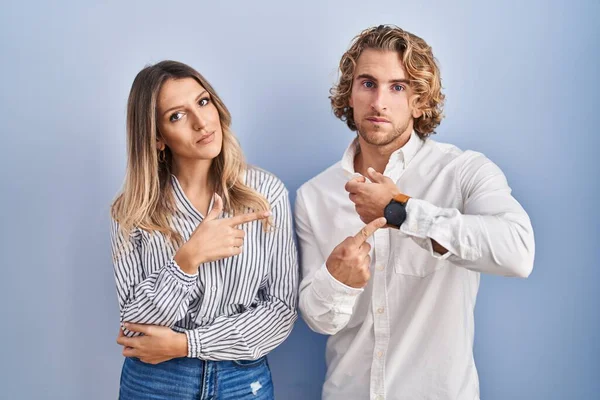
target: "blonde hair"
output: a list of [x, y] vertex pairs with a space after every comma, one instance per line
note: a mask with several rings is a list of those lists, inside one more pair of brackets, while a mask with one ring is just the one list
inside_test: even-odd
[[[157, 123], [157, 99], [162, 85], [169, 79], [194, 78], [210, 95], [211, 100], [218, 110], [223, 136], [221, 153], [213, 160], [209, 174], [215, 185], [215, 192], [219, 193], [223, 199], [223, 210], [233, 215], [249, 210], [266, 211], [270, 209], [269, 203], [263, 196], [243, 183], [244, 175], [247, 168], [240, 145], [230, 128], [231, 116], [227, 108], [208, 81], [197, 71], [185, 64], [174, 61], [163, 61], [154, 65], [147, 66], [138, 73], [131, 87], [127, 107], [127, 148], [128, 158], [125, 182], [122, 191], [111, 206], [111, 215], [119, 224], [123, 232], [129, 234], [135, 228], [160, 232], [177, 247], [182, 244], [181, 235], [172, 228], [170, 222], [176, 208], [171, 176], [173, 157], [167, 146], [164, 161], [160, 163], [156, 143], [160, 136]], [[271, 222], [265, 222], [265, 229]]]
[[365, 49], [391, 50], [399, 53], [414, 92], [418, 97], [416, 102], [424, 114], [414, 120], [414, 130], [422, 137], [429, 136], [440, 123], [443, 117], [443, 104], [445, 96], [442, 92], [440, 72], [430, 46], [421, 38], [398, 27], [379, 25], [365, 30], [355, 37], [349, 49], [344, 53], [339, 64], [340, 76], [338, 83], [331, 88], [330, 93], [331, 104], [335, 116], [346, 122], [351, 131], [356, 131], [357, 127], [353, 115], [353, 111], [349, 104], [357, 60]]

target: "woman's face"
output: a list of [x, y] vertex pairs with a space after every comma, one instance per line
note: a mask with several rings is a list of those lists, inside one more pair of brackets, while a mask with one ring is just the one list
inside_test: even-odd
[[185, 78], [181, 79], [169, 79], [163, 84], [158, 96], [157, 111], [157, 123], [160, 134], [157, 143], [157, 149], [161, 150], [168, 146], [176, 162], [198, 160], [211, 160], [218, 156], [222, 147], [222, 129], [218, 111], [207, 91], [194, 78]]

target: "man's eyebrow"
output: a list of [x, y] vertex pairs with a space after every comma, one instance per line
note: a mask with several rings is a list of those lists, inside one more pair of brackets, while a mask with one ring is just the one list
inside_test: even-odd
[[[369, 74], [361, 74], [356, 77], [356, 79], [367, 79], [371, 80], [375, 82], [379, 82], [376, 78]], [[392, 83], [401, 83], [409, 85], [410, 84], [410, 80], [406, 79], [392, 79], [387, 82]]]
[[377, 82], [377, 79], [371, 75], [369, 74], [364, 73], [357, 76], [356, 79], [368, 79]]

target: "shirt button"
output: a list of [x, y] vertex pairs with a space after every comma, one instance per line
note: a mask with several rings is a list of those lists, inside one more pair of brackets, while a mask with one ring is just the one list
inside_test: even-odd
[[377, 397], [376, 395], [376, 400], [384, 400], [384, 397], [380, 395], [378, 395]]
[[378, 271], [382, 271], [384, 270], [384, 266], [382, 265], [377, 265], [376, 268]]
[[385, 308], [381, 307], [377, 309], [377, 312], [380, 314], [384, 313], [384, 309]]
[[377, 357], [380, 358], [383, 356], [383, 352], [382, 351], [378, 351], [377, 353]]
[[216, 292], [217, 289], [216, 286], [212, 286], [211, 289], [212, 292]]

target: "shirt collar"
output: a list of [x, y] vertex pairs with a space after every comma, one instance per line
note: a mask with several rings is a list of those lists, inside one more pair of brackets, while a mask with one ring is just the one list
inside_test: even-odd
[[[199, 213], [185, 194], [178, 180], [174, 174], [171, 174], [171, 178], [174, 196], [177, 209], [185, 215], [190, 215], [194, 217], [199, 220], [203, 220], [203, 216]], [[212, 206], [212, 200], [211, 203]]]
[[[398, 162], [402, 162], [405, 169], [423, 145], [423, 141], [414, 130], [413, 130], [407, 143], [403, 146], [391, 154], [388, 162], [388, 166], [395, 166]], [[355, 138], [350, 144], [344, 153], [341, 162], [341, 168], [349, 175], [357, 174], [354, 168], [354, 160], [360, 149], [358, 138]], [[389, 167], [386, 168], [387, 171]]]

